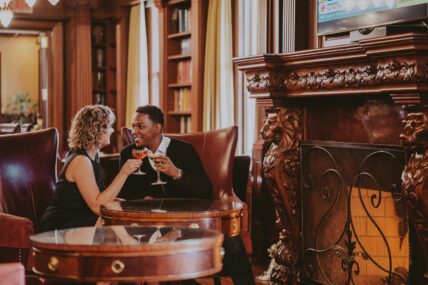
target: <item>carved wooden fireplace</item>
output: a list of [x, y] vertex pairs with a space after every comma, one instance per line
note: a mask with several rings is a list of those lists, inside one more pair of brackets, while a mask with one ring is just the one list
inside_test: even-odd
[[[272, 284], [428, 284], [428, 196], [425, 183], [428, 173], [428, 107], [425, 103], [428, 97], [428, 35], [411, 33], [359, 41], [350, 45], [309, 50], [286, 54], [271, 54], [235, 59], [235, 63], [246, 75], [247, 88], [257, 103], [258, 112], [265, 115], [261, 126], [261, 137], [255, 144], [253, 155], [255, 182], [253, 191], [269, 191], [273, 199], [280, 234], [278, 242], [271, 246], [269, 253], [274, 261], [270, 277]], [[265, 183], [256, 183], [262, 178]]]

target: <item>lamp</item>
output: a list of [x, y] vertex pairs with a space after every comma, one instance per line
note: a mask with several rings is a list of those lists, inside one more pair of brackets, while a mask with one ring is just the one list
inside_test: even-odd
[[[12, 0], [0, 0], [0, 20], [1, 24], [5, 27], [8, 27], [13, 17], [13, 12], [10, 6], [9, 5], [11, 1]], [[31, 8], [34, 6], [37, 0], [25, 0], [25, 3]], [[60, 0], [48, 0], [51, 5], [55, 6], [59, 1]]]
[[3, 9], [3, 8], [8, 6], [10, 2], [10, 0], [0, 0], [0, 8]]
[[8, 8], [2, 8], [0, 11], [0, 20], [1, 24], [5, 27], [8, 27], [13, 17], [13, 12]]
[[30, 8], [31, 8], [35, 5], [36, 1], [37, 0], [25, 0], [25, 1]]

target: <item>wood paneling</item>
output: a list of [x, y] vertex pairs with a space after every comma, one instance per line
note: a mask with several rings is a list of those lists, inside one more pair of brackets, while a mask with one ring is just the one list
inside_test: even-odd
[[91, 45], [91, 28], [90, 7], [87, 5], [78, 5], [70, 10], [71, 17], [68, 25], [67, 50], [67, 68], [69, 81], [67, 85], [68, 94], [67, 99], [69, 118], [73, 117], [80, 108], [92, 103], [92, 68]]

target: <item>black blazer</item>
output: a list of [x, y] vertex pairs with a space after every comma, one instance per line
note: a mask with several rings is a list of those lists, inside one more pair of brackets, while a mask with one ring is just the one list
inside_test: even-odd
[[[166, 154], [177, 167], [183, 170], [183, 174], [181, 179], [175, 180], [161, 172], [161, 179], [167, 182], [165, 185], [151, 185], [151, 183], [157, 180], [157, 176], [156, 172], [151, 166], [148, 158], [144, 158], [141, 169], [147, 175], [129, 175], [127, 180], [118, 196], [127, 200], [136, 199], [141, 199], [148, 195], [157, 198], [167, 197], [168, 198], [197, 198], [212, 199], [212, 185], [204, 169], [200, 158], [193, 146], [186, 142], [171, 138]], [[135, 143], [127, 146], [120, 152], [120, 169], [126, 161], [133, 156], [131, 155], [132, 149], [136, 147]]]

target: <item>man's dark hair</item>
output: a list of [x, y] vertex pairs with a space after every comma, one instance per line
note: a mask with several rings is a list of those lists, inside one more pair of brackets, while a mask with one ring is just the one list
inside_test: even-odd
[[159, 107], [152, 105], [145, 105], [137, 108], [136, 111], [137, 113], [146, 114], [150, 117], [149, 118], [152, 122], [161, 124], [162, 128], [164, 125], [164, 115], [162, 111]]

